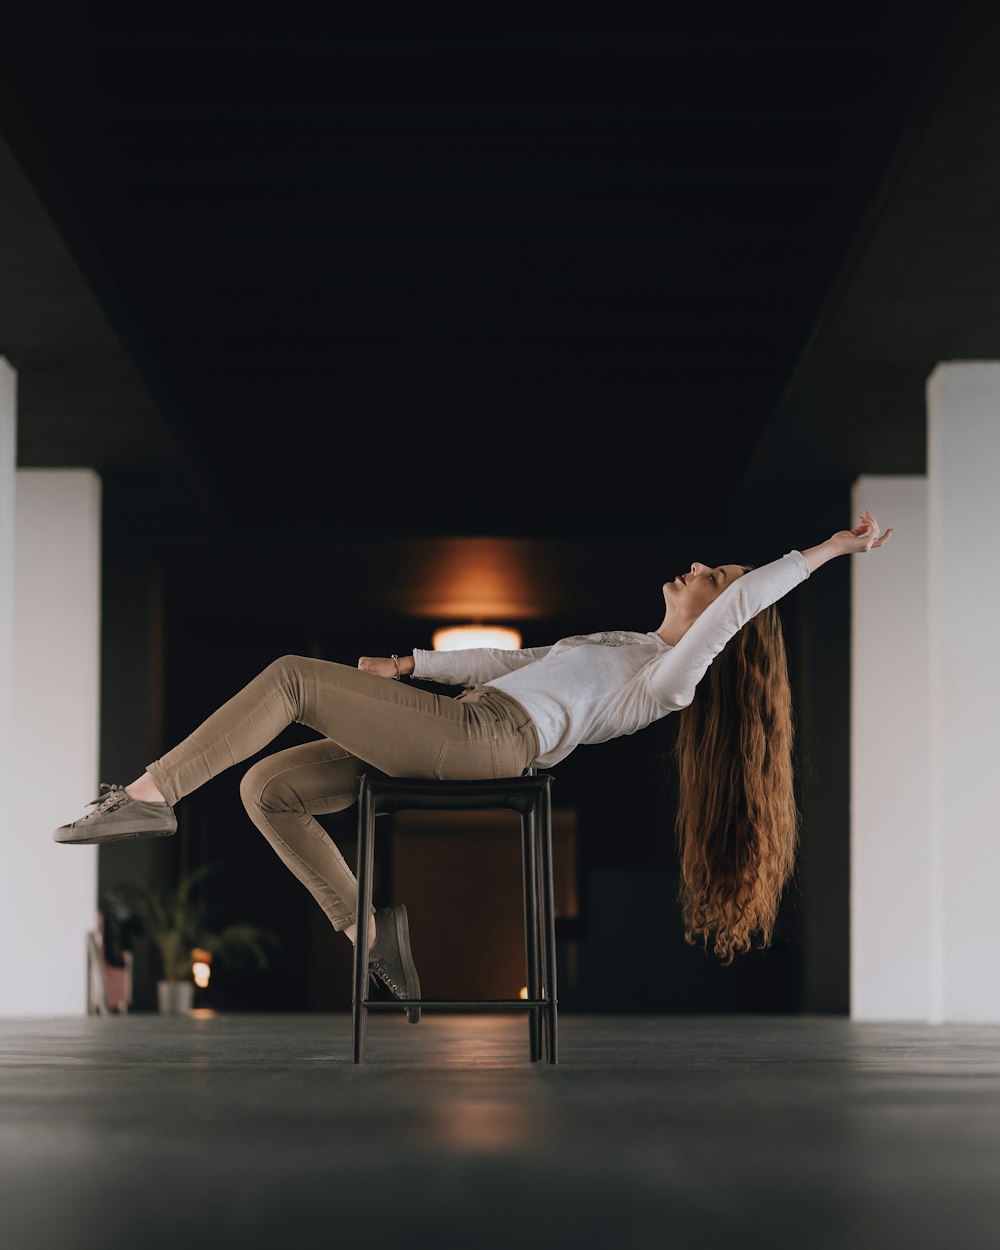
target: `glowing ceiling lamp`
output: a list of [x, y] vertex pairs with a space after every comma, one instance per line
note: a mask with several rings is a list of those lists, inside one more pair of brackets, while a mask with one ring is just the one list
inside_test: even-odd
[[440, 628], [435, 631], [432, 637], [433, 650], [445, 651], [472, 648], [489, 648], [505, 650], [515, 650], [521, 648], [521, 633], [516, 629], [499, 625], [467, 624]]

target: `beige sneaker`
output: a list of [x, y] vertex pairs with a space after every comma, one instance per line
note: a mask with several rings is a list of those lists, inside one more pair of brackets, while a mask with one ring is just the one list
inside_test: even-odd
[[128, 838], [169, 836], [176, 832], [177, 824], [172, 807], [164, 802], [141, 802], [133, 799], [120, 784], [101, 783], [101, 796], [90, 803], [95, 809], [75, 821], [56, 829], [53, 835], [55, 842], [67, 844], [99, 844]]

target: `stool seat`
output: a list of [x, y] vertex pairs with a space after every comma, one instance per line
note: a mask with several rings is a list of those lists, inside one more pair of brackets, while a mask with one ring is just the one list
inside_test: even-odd
[[457, 1010], [498, 1011], [527, 1011], [530, 1061], [558, 1062], [555, 924], [552, 858], [551, 773], [532, 772], [516, 777], [453, 781], [391, 777], [371, 769], [358, 776], [358, 842], [357, 861], [359, 934], [364, 928], [359, 919], [371, 914], [376, 816], [406, 810], [442, 811], [509, 810], [519, 813], [521, 833], [527, 997], [523, 999], [411, 999], [388, 1002], [365, 997], [369, 979], [369, 954], [366, 942], [355, 942], [352, 1011], [354, 1063], [364, 1063], [367, 1012], [371, 1010], [397, 1010], [411, 1006]]

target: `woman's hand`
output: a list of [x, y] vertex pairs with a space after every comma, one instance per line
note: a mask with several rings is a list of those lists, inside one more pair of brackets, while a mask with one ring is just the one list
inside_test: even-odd
[[801, 553], [806, 560], [810, 574], [831, 559], [844, 554], [863, 553], [884, 545], [893, 531], [892, 527], [881, 533], [877, 521], [867, 509], [860, 517], [860, 524], [852, 530], [840, 530], [825, 541], [813, 547], [802, 549]]
[[390, 657], [361, 657], [358, 662], [358, 668], [388, 678], [399, 678], [412, 676], [415, 671], [415, 659], [413, 655], [403, 656], [394, 655]]
[[390, 657], [370, 657], [362, 656], [357, 663], [360, 670], [371, 672], [377, 675], [389, 678], [393, 678], [399, 675], [398, 661]]
[[840, 530], [832, 536], [832, 540], [837, 546], [841, 554], [865, 552], [884, 545], [893, 531], [893, 526], [882, 533], [874, 516], [866, 509], [859, 519], [861, 524], [851, 530]]

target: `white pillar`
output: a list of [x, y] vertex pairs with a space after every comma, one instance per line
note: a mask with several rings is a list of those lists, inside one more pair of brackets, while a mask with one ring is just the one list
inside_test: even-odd
[[852, 489], [853, 520], [869, 507], [883, 528], [895, 527], [886, 547], [852, 560], [851, 687], [851, 832], [850, 1015], [856, 1020], [928, 1020], [931, 1013], [931, 937], [936, 899], [928, 809], [930, 786], [927, 597], [927, 480], [923, 477], [861, 476]]
[[81, 815], [98, 789], [101, 523], [101, 480], [92, 469], [20, 469], [16, 475], [13, 645], [14, 660], [11, 769], [0, 810], [0, 857], [2, 864], [0, 923], [0, 1015], [83, 1015], [87, 1006], [86, 935], [96, 924], [98, 847], [57, 845], [52, 838], [54, 828]]
[[1000, 864], [1000, 647], [996, 642], [1000, 618], [1000, 362], [945, 362], [937, 366], [928, 380], [928, 521], [931, 771], [930, 811], [937, 907], [932, 930], [932, 1020], [1000, 1022], [1000, 932], [998, 898]]
[[[12, 694], [13, 658], [14, 539], [16, 458], [16, 374], [5, 358], [0, 357], [0, 794], [9, 795], [13, 776], [11, 768], [11, 748], [13, 740], [13, 698]], [[3, 838], [0, 830], [0, 883], [7, 877]], [[3, 946], [0, 942], [0, 996], [3, 991]], [[0, 902], [4, 898], [0, 884]]]

